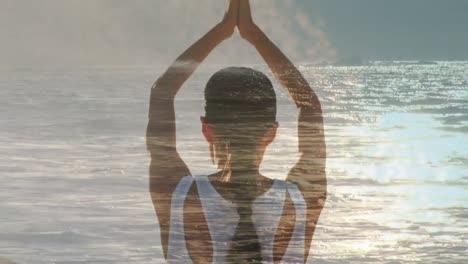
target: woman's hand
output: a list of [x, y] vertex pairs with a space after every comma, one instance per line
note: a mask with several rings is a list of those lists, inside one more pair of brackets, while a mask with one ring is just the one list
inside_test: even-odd
[[255, 30], [258, 28], [254, 22], [252, 17], [250, 4], [249, 0], [238, 0], [239, 2], [239, 8], [238, 23], [237, 23], [239, 31], [241, 37], [250, 42], [252, 42], [252, 38], [255, 34]]
[[229, 38], [233, 35], [236, 25], [237, 27], [238, 22], [239, 2], [239, 0], [229, 0], [229, 5], [226, 11], [223, 19], [219, 25], [220, 25], [223, 31], [225, 39]]

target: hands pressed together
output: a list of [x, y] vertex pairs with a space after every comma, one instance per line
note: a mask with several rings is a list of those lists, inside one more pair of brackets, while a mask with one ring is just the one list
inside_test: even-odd
[[220, 25], [225, 33], [226, 38], [229, 38], [233, 35], [236, 25], [242, 38], [246, 39], [247, 41], [251, 41], [252, 36], [254, 35], [254, 31], [258, 28], [254, 22], [252, 18], [250, 4], [249, 0], [229, 0], [229, 5], [226, 12], [224, 17]]

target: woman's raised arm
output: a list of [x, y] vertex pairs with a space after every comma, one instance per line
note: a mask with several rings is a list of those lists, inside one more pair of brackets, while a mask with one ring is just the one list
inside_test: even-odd
[[185, 165], [180, 159], [176, 150], [176, 133], [175, 120], [174, 99], [181, 87], [197, 68], [200, 63], [208, 56], [213, 49], [226, 39], [232, 35], [237, 24], [238, 0], [230, 0], [230, 3], [222, 21], [214, 27], [200, 39], [179, 56], [176, 60], [154, 84], [151, 91], [149, 114], [149, 121], [147, 129], [147, 147], [151, 154], [153, 159], [152, 166], [153, 170], [160, 165], [166, 169], [183, 167], [182, 168], [184, 174], [188, 172]]
[[254, 46], [266, 62], [276, 77], [288, 93], [292, 98], [298, 110], [298, 130], [299, 152], [300, 156], [298, 161], [288, 174], [287, 180], [296, 184], [303, 194], [308, 206], [308, 221], [306, 251], [306, 260], [307, 258], [313, 233], [326, 197], [326, 177], [325, 172], [326, 148], [324, 134], [323, 119], [321, 105], [318, 97], [300, 72], [293, 64], [253, 21], [250, 6], [249, 0], [240, 0], [238, 25], [239, 31], [242, 37]]

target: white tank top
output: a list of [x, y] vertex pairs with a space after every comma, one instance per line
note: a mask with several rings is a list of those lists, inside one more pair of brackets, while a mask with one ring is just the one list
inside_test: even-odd
[[[240, 218], [235, 204], [223, 198], [212, 185], [208, 177], [204, 176], [193, 177], [188, 175], [180, 181], [172, 196], [171, 213], [168, 248], [167, 263], [172, 264], [188, 264], [193, 263], [187, 250], [184, 231], [184, 203], [188, 192], [194, 180], [196, 181], [199, 196], [213, 243], [213, 264], [224, 263], [224, 259], [228, 253], [230, 244]], [[276, 232], [282, 215], [287, 191], [291, 197], [296, 213], [296, 220], [294, 230], [286, 251], [281, 263], [304, 263], [304, 257], [307, 207], [302, 194], [294, 184], [279, 180], [275, 180], [270, 190], [260, 196], [253, 202], [252, 211], [252, 218], [261, 247], [263, 263], [273, 263], [273, 249]]]

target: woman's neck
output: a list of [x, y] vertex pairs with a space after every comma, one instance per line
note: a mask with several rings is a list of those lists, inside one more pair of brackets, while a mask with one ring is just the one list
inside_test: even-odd
[[262, 177], [259, 171], [259, 167], [254, 167], [250, 168], [241, 168], [243, 169], [237, 168], [226, 168], [220, 172], [220, 181], [222, 182], [237, 183], [242, 183], [249, 182], [258, 181], [258, 179]]

